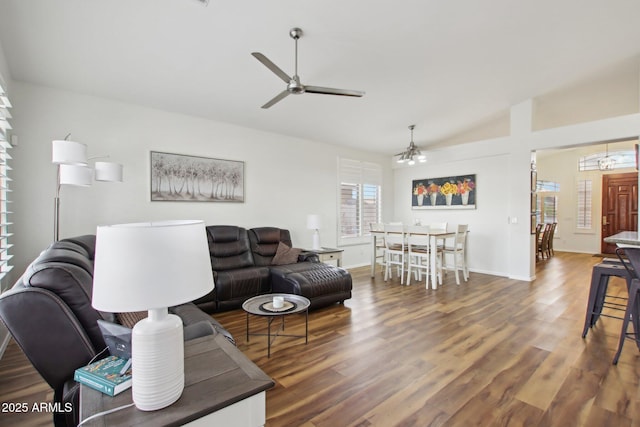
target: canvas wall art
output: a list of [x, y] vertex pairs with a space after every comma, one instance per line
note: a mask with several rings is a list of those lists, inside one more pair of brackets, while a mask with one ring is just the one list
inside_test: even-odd
[[462, 175], [446, 177], [421, 179], [412, 181], [412, 209], [476, 209], [477, 189], [476, 174], [470, 175]]
[[201, 202], [244, 202], [244, 162], [151, 151], [151, 201], [178, 201]]

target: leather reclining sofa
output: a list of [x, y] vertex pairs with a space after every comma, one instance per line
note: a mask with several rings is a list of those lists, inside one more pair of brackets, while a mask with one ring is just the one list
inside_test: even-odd
[[[71, 403], [71, 411], [53, 413], [55, 426], [76, 426], [79, 418], [79, 386], [73, 379], [75, 369], [84, 365], [107, 348], [97, 323], [98, 319], [119, 323], [118, 314], [98, 311], [91, 306], [96, 235], [86, 235], [55, 242], [33, 261], [11, 289], [0, 296], [0, 318], [24, 353], [42, 377], [54, 389], [54, 402], [64, 409]], [[221, 334], [235, 345], [232, 335], [205, 311], [237, 307], [250, 297], [270, 291], [292, 293], [309, 297], [312, 308], [343, 301], [351, 297], [351, 277], [347, 271], [318, 262], [317, 256], [311, 253], [301, 254], [298, 262], [286, 265], [272, 265], [280, 241], [291, 247], [289, 231], [273, 228], [258, 228], [250, 230], [232, 226], [211, 226], [207, 228], [215, 286], [214, 292], [196, 301], [200, 307], [192, 302], [168, 309], [183, 320], [185, 340], [211, 334]]]
[[343, 302], [352, 297], [352, 278], [346, 270], [319, 262], [317, 255], [312, 252], [301, 252], [296, 261], [290, 263], [274, 265], [274, 260], [279, 246], [293, 247], [289, 230], [272, 227], [263, 227], [248, 229], [236, 226], [217, 225], [206, 227], [215, 286], [211, 293], [194, 301], [200, 308], [208, 312], [212, 312], [240, 307], [248, 298], [270, 292], [295, 294], [305, 296], [310, 300], [312, 309]]
[[[97, 323], [98, 318], [119, 324], [117, 314], [97, 311], [91, 306], [95, 241], [95, 235], [87, 235], [55, 242], [44, 251], [28, 266], [26, 271], [11, 289], [0, 296], [0, 318], [35, 368], [54, 391], [54, 400], [66, 412], [53, 412], [55, 426], [77, 426], [79, 417], [79, 386], [73, 379], [75, 369], [84, 365], [105, 349], [106, 345]], [[178, 315], [183, 320], [185, 340], [205, 335], [221, 333], [233, 343], [233, 337], [216, 320], [191, 303], [169, 308], [170, 313]], [[98, 357], [108, 356], [106, 351]]]

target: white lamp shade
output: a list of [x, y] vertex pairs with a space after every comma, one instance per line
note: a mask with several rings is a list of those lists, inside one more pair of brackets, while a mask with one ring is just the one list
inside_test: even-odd
[[321, 227], [321, 220], [320, 215], [314, 214], [309, 214], [307, 217], [307, 229], [320, 229]]
[[52, 163], [57, 164], [64, 164], [87, 165], [87, 146], [81, 143], [65, 140], [54, 140], [52, 143]]
[[95, 162], [95, 181], [118, 182], [123, 182], [123, 165], [117, 163], [109, 162]]
[[213, 277], [205, 229], [203, 221], [166, 221], [161, 222], [126, 224], [97, 227], [92, 305], [96, 309], [109, 312], [129, 312], [174, 306], [191, 301], [209, 293], [214, 287]]
[[66, 185], [81, 186], [86, 187], [91, 185], [92, 181], [92, 177], [93, 173], [91, 168], [84, 166], [64, 164], [60, 164], [60, 179], [59, 183], [62, 185]]

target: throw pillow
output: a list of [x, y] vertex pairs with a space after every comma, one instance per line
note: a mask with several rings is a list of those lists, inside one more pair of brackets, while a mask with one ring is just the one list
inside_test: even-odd
[[122, 325], [132, 329], [137, 322], [147, 317], [149, 312], [145, 311], [139, 311], [141, 312], [136, 312], [116, 313], [116, 317], [119, 323]]
[[276, 252], [272, 261], [272, 265], [279, 265], [292, 264], [297, 262], [298, 258], [302, 250], [298, 248], [292, 248], [281, 242], [278, 245]]

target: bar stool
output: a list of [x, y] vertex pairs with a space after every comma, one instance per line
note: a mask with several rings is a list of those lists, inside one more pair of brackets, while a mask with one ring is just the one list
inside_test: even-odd
[[626, 262], [606, 263], [603, 262], [593, 266], [591, 283], [582, 337], [585, 338], [590, 327], [594, 326], [600, 316], [609, 317], [623, 320], [624, 318], [602, 313], [603, 308], [624, 311], [627, 304], [618, 302], [627, 299], [607, 294], [607, 290], [610, 276], [622, 277], [626, 280], [628, 290], [630, 287], [630, 282], [635, 276], [626, 266]]
[[[640, 349], [640, 281], [636, 272], [640, 271], [640, 247], [626, 247], [615, 249], [618, 256], [622, 261], [621, 253], [624, 253], [628, 259], [631, 266], [625, 263], [623, 263], [629, 274], [633, 278], [628, 286], [628, 292], [629, 294], [619, 340], [618, 348], [613, 360], [613, 364], [616, 365], [619, 359], [625, 339], [631, 339], [635, 341], [639, 351]], [[633, 323], [634, 333], [627, 332], [629, 321]]]

